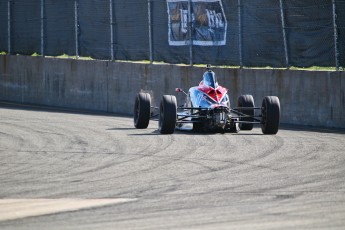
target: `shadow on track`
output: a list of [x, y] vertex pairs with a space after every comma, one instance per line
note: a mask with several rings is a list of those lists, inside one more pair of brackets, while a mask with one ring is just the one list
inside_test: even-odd
[[318, 127], [314, 126], [294, 125], [290, 124], [281, 124], [279, 129], [281, 130], [292, 131], [300, 132], [300, 131], [304, 132], [308, 132], [325, 133], [330, 133], [341, 134], [345, 134], [345, 129], [339, 128], [338, 128]]
[[[55, 107], [43, 105], [29, 104], [23, 104], [5, 101], [0, 101], [0, 108], [28, 111], [39, 111], [57, 113], [73, 114], [86, 115], [99, 116], [120, 117], [133, 119], [131, 115], [127, 115], [114, 113], [103, 111], [99, 111], [84, 109], [77, 109], [61, 107]], [[285, 123], [280, 125], [280, 130], [293, 131], [313, 132], [322, 133], [326, 133], [345, 134], [345, 128], [334, 128], [311, 126], [300, 125], [288, 124]], [[219, 133], [202, 132], [182, 131], [176, 130], [173, 134], [188, 135], [206, 135], [221, 134]], [[241, 132], [239, 133], [226, 133], [224, 134], [245, 135], [260, 135], [262, 134], [246, 133]], [[131, 130], [135, 128], [113, 128], [107, 130]], [[152, 133], [147, 135], [159, 135], [158, 129]]]

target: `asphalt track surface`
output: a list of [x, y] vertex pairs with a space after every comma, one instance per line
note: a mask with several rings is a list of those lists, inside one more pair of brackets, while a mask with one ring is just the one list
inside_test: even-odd
[[148, 129], [134, 129], [132, 118], [106, 114], [95, 114], [26, 106], [0, 104], [0, 229], [187, 229], [345, 229], [345, 130], [329, 130], [305, 127], [283, 126], [277, 135], [270, 136], [262, 135], [260, 128], [236, 134], [204, 134], [178, 131], [172, 135], [160, 135], [157, 131], [157, 122], [151, 122]]

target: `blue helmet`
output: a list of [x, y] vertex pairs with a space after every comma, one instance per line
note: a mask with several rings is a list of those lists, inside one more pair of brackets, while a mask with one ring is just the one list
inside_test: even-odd
[[209, 70], [208, 71], [204, 73], [203, 78], [203, 84], [213, 88], [216, 89], [218, 86], [218, 82], [216, 76], [216, 75], [213, 71]]

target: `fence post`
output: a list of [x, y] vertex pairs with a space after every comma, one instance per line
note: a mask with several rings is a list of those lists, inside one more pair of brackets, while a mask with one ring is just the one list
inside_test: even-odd
[[153, 62], [153, 51], [152, 34], [152, 20], [151, 15], [152, 17], [151, 10], [151, 0], [148, 0], [148, 26], [149, 32], [148, 30], [149, 34], [149, 56], [150, 64], [154, 63]]
[[238, 30], [239, 36], [238, 34], [239, 42], [239, 60], [240, 68], [244, 67], [243, 66], [242, 48], [242, 24], [241, 7], [241, 0], [238, 0]]
[[79, 56], [79, 51], [78, 34], [79, 30], [78, 27], [78, 0], [75, 0], [75, 5], [74, 9], [75, 17], [75, 53], [77, 60]]
[[114, 44], [113, 27], [113, 1], [111, 0], [109, 0], [109, 4], [110, 12], [109, 10], [110, 16], [110, 50], [111, 48], [110, 52], [111, 60], [114, 60]]
[[192, 13], [191, 0], [189, 0], [188, 3], [188, 21], [189, 35], [190, 39], [189, 50], [190, 58], [189, 56], [190, 62], [190, 66], [193, 66], [193, 48], [192, 31]]
[[42, 56], [46, 55], [44, 53], [44, 15], [45, 17], [44, 12], [44, 2], [45, 4], [44, 0], [41, 0], [41, 49], [40, 51]]
[[285, 58], [285, 62], [286, 68], [289, 68], [289, 60], [287, 44], [286, 34], [286, 30], [285, 21], [283, 5], [282, 0], [280, 0], [280, 6], [281, 22], [283, 38], [284, 48]]
[[335, 0], [332, 0], [333, 19], [334, 36], [334, 42], [335, 60], [336, 70], [339, 71], [339, 58], [338, 47], [337, 43], [338, 43], [337, 35], [337, 31], [336, 16], [336, 9]]
[[8, 35], [7, 40], [8, 50], [8, 54], [11, 54], [11, 0], [8, 0], [7, 5], [7, 27], [8, 25], [7, 31]]

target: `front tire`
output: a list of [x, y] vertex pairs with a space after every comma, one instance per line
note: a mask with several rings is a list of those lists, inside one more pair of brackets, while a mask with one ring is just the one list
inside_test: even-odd
[[261, 128], [263, 133], [266, 134], [275, 134], [278, 132], [280, 120], [280, 102], [278, 97], [274, 96], [265, 96], [262, 102], [262, 121]]
[[138, 93], [135, 99], [134, 110], [134, 124], [135, 128], [140, 129], [144, 129], [148, 127], [150, 118], [151, 108], [151, 99], [150, 94], [146, 93]]
[[[240, 118], [240, 121], [252, 122], [254, 121], [253, 116], [254, 118], [254, 109], [255, 105], [253, 96], [251, 95], [241, 95], [238, 99], [238, 107], [254, 108], [249, 110], [245, 109], [246, 110], [240, 110], [238, 111], [250, 117], [246, 117]], [[252, 130], [253, 128], [253, 124], [249, 123], [241, 123], [239, 124], [240, 130]]]
[[159, 128], [159, 130], [161, 134], [171, 134], [174, 132], [176, 124], [177, 110], [177, 106], [176, 97], [172, 95], [164, 95], [160, 104]]

